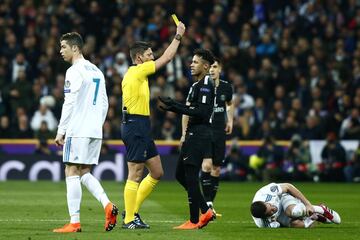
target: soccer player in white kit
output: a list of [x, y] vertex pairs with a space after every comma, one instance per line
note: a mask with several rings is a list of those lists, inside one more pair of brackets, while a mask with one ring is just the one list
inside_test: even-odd
[[306, 197], [294, 186], [288, 183], [283, 183], [279, 184], [275, 183], [270, 183], [257, 191], [253, 199], [250, 210], [255, 224], [260, 228], [269, 228], [288, 227], [307, 228], [313, 226], [315, 221], [326, 223], [333, 223], [340, 224], [341, 220], [338, 213], [322, 204], [318, 205], [312, 205]]
[[104, 190], [98, 180], [90, 173], [92, 165], [97, 165], [102, 142], [102, 129], [108, 110], [108, 100], [106, 92], [105, 81], [103, 73], [93, 64], [84, 58], [82, 54], [83, 40], [79, 33], [71, 32], [63, 35], [60, 40], [61, 49], [60, 53], [65, 61], [69, 62], [73, 65], [66, 72], [64, 88], [65, 99], [63, 104], [61, 118], [58, 127], [57, 135], [55, 139], [56, 146], [63, 146], [63, 161], [65, 165], [65, 171], [67, 194], [67, 201], [70, 218], [70, 223], [52, 231], [61, 233], [68, 232], [81, 232], [80, 219], [80, 206], [82, 194], [81, 182], [85, 186], [96, 199], [103, 205], [105, 212], [105, 230], [110, 231], [115, 227], [118, 210], [116, 206], [110, 202]]

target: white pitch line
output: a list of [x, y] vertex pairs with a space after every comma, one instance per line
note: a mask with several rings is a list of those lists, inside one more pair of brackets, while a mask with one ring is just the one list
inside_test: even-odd
[[[69, 220], [67, 219], [0, 219], [0, 222], [66, 222]], [[182, 220], [147, 220], [147, 222], [152, 223], [180, 223], [184, 221]], [[230, 221], [216, 220], [229, 224], [237, 224], [252, 223], [252, 221]], [[102, 222], [103, 220], [86, 219], [82, 219], [82, 221], [87, 222], [91, 221], [96, 222]]]

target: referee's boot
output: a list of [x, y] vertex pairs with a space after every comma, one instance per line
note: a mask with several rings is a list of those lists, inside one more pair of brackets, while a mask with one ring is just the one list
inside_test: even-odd
[[[151, 227], [143, 221], [142, 220], [140, 216], [140, 214], [136, 213], [134, 215], [134, 221], [143, 228], [148, 229]], [[126, 212], [124, 210], [122, 213], [122, 218], [124, 221], [125, 217]]]
[[212, 209], [210, 207], [205, 213], [200, 215], [198, 226], [199, 224], [199, 228], [202, 228], [206, 226], [209, 222], [214, 220], [216, 217], [216, 216]]
[[123, 223], [122, 228], [125, 229], [146, 229], [145, 227], [140, 225], [134, 220], [132, 221], [131, 221], [128, 223]]
[[105, 208], [105, 231], [110, 231], [116, 226], [117, 220], [117, 216], [119, 211], [115, 204], [111, 204], [113, 203], [108, 203]]

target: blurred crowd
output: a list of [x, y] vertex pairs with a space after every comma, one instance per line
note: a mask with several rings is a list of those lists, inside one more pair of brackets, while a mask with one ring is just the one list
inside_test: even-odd
[[181, 134], [181, 119], [175, 114], [157, 109], [157, 95], [171, 96], [179, 101], [184, 101], [192, 81], [189, 69], [193, 50], [200, 47], [212, 50], [222, 61], [223, 71], [221, 78], [232, 83], [234, 88], [233, 100], [235, 104], [234, 131], [229, 138], [243, 140], [272, 139], [291, 140], [295, 133], [304, 140], [325, 139], [328, 134], [334, 134], [337, 139], [360, 139], [360, 0], [189, 0], [114, 0], [110, 1], [88, 0], [1, 0], [0, 5], [0, 138], [31, 138], [46, 139], [53, 138], [61, 113], [63, 97], [64, 74], [69, 65], [62, 60], [59, 53], [59, 37], [66, 32], [77, 31], [84, 37], [85, 45], [83, 50], [85, 57], [97, 65], [105, 73], [110, 106], [104, 128], [104, 139], [120, 139], [121, 99], [122, 92], [121, 85], [123, 76], [131, 62], [128, 49], [133, 42], [139, 40], [151, 42], [155, 56], [160, 56], [175, 34], [175, 26], [169, 14], [176, 13], [179, 19], [185, 23], [187, 30], [175, 59], [161, 71], [150, 78], [152, 131], [155, 139], [178, 140]]
[[346, 149], [342, 142], [337, 139], [334, 133], [327, 135], [326, 143], [320, 149], [320, 158], [318, 162], [312, 161], [312, 155], [308, 141], [302, 139], [300, 135], [294, 134], [288, 147], [281, 146], [275, 141], [273, 137], [266, 137], [255, 154], [249, 156], [243, 152], [243, 149], [238, 147], [237, 143], [233, 144], [225, 159], [225, 163], [221, 170], [221, 178], [224, 180], [235, 180], [239, 181], [254, 180], [258, 180], [266, 182], [287, 181], [342, 182], [360, 182], [360, 142], [352, 149]]
[[59, 39], [62, 34], [71, 31], [78, 31], [85, 38], [84, 55], [102, 69], [106, 76], [110, 107], [104, 130], [104, 137], [108, 139], [120, 139], [121, 80], [130, 63], [128, 47], [137, 39], [151, 42], [156, 56], [160, 55], [174, 35], [175, 27], [169, 15], [174, 11], [187, 27], [187, 34], [175, 59], [162, 71], [150, 79], [153, 134], [156, 139], [178, 139], [180, 135], [180, 120], [175, 114], [158, 111], [156, 99], [158, 95], [167, 95], [183, 102], [192, 81], [189, 72], [192, 51], [199, 47], [210, 49], [223, 61], [223, 79], [230, 81], [234, 86], [235, 118], [232, 138], [245, 139], [262, 139], [270, 134], [277, 139], [289, 140], [295, 132], [305, 139], [324, 139], [329, 131], [334, 132], [340, 139], [360, 139], [360, 3], [355, 0], [342, 1], [338, 0], [315, 1], [247, 0], [139, 1], [119, 0], [115, 1], [61, 0], [2, 0], [0, 7], [0, 138], [14, 138], [53, 137], [60, 116], [63, 96], [64, 73], [69, 66], [59, 56]]

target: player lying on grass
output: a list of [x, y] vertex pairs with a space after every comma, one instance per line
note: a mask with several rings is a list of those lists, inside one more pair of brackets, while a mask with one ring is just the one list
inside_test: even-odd
[[315, 222], [330, 223], [340, 224], [341, 220], [338, 213], [322, 204], [318, 205], [312, 205], [307, 199], [296, 187], [288, 183], [275, 184], [277, 183], [270, 183], [257, 191], [253, 199], [250, 210], [255, 223], [260, 228], [266, 227], [271, 228], [285, 227], [308, 228], [314, 226]]

